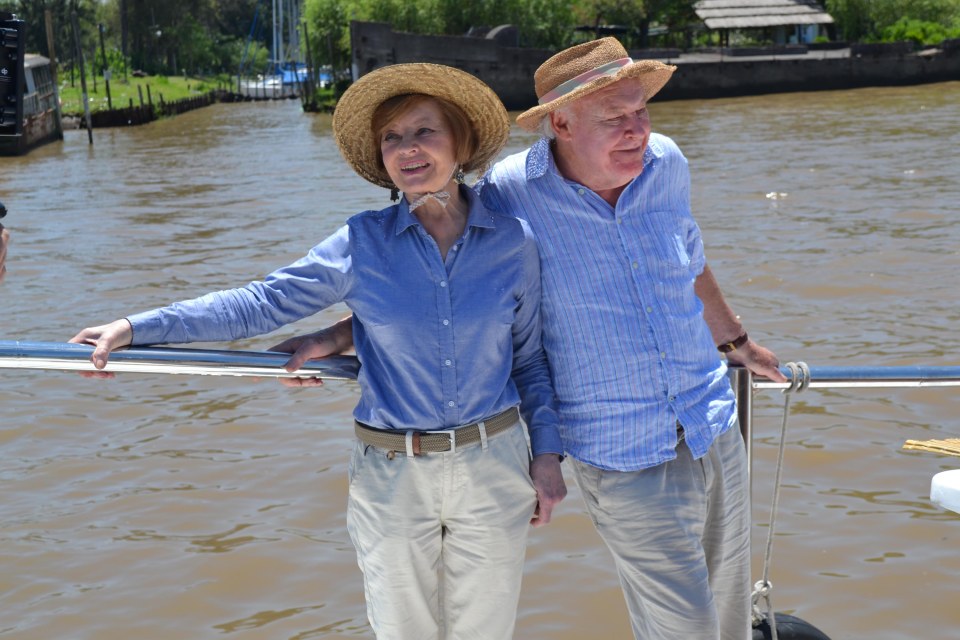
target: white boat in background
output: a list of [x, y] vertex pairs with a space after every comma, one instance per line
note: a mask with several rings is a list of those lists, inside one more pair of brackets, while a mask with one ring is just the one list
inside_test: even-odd
[[297, 26], [300, 22], [300, 7], [298, 2], [288, 2], [284, 0], [274, 0], [272, 8], [270, 51], [266, 69], [256, 76], [252, 75], [251, 63], [247, 56], [250, 47], [262, 32], [264, 21], [260, 17], [260, 7], [258, 2], [237, 77], [236, 89], [238, 94], [254, 99], [282, 99], [302, 96], [308, 86], [323, 86], [323, 76], [322, 72], [312, 83], [301, 47], [301, 37]]
[[63, 139], [63, 133], [58, 92], [50, 60], [46, 57], [34, 54], [25, 54], [24, 59], [22, 93], [23, 91], [23, 117], [21, 131], [7, 135], [0, 135], [0, 156], [8, 156], [21, 155], [40, 145]]
[[298, 85], [285, 83], [281, 75], [272, 75], [268, 76], [260, 75], [255, 78], [241, 79], [237, 87], [237, 92], [246, 97], [256, 99], [273, 99], [292, 98], [299, 96]]

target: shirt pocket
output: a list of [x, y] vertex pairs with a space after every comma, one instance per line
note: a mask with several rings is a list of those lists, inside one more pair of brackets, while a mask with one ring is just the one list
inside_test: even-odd
[[681, 223], [674, 224], [657, 229], [652, 235], [650, 242], [653, 246], [649, 247], [649, 255], [655, 256], [657, 269], [666, 275], [690, 272], [692, 259], [687, 247], [687, 235], [685, 226]]

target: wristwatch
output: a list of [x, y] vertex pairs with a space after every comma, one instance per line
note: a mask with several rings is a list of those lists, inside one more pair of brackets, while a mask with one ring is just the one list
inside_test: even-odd
[[722, 353], [730, 353], [742, 346], [748, 341], [748, 334], [745, 332], [732, 341], [721, 344], [717, 346], [718, 351]]

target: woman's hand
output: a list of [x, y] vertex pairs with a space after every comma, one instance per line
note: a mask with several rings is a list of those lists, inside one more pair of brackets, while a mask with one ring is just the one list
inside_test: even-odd
[[[108, 324], [90, 328], [86, 328], [68, 341], [72, 343], [87, 344], [95, 347], [91, 357], [91, 361], [97, 370], [102, 370], [106, 365], [111, 351], [131, 344], [133, 335], [132, 328], [128, 320], [121, 319]], [[114, 378], [113, 373], [99, 371], [97, 372], [82, 372], [83, 377]]]

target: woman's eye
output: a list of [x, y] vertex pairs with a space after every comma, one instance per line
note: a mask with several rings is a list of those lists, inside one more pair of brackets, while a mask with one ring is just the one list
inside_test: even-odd
[[393, 133], [386, 133], [383, 138], [383, 140], [388, 142], [397, 140], [399, 137], [397, 134]]
[[419, 135], [423, 135], [428, 134], [433, 132], [433, 130], [429, 128], [424, 127], [419, 129], [418, 128], [417, 134]]

